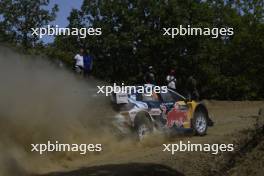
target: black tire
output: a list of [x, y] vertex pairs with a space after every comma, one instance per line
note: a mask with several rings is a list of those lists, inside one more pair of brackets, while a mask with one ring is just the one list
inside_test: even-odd
[[142, 113], [141, 113], [137, 115], [134, 122], [135, 126], [135, 127], [137, 138], [140, 141], [142, 141], [145, 137], [153, 132], [153, 125], [150, 119], [146, 114]]
[[208, 126], [208, 121], [207, 114], [203, 111], [199, 110], [195, 112], [194, 117], [192, 120], [192, 127], [194, 131], [195, 135], [197, 135], [202, 136], [206, 134]]

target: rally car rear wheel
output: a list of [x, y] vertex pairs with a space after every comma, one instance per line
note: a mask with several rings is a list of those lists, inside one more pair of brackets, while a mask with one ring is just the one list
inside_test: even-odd
[[207, 128], [208, 126], [206, 113], [202, 111], [197, 111], [196, 113], [195, 111], [193, 122], [193, 126], [192, 124], [195, 134], [196, 134], [201, 136], [206, 134]]
[[151, 133], [152, 133], [153, 129], [153, 125], [149, 118], [143, 115], [141, 115], [141, 116], [135, 119], [135, 127], [137, 135], [138, 140], [141, 141], [145, 138]]

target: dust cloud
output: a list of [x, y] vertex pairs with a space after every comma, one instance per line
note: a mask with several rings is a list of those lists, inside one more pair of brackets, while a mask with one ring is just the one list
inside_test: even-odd
[[48, 140], [63, 143], [87, 143], [85, 144], [94, 143], [111, 144], [110, 140], [116, 140], [109, 125], [114, 113], [109, 105], [109, 98], [97, 94], [97, 85], [102, 85], [102, 83], [94, 79], [85, 80], [73, 74], [65, 69], [53, 64], [46, 59], [40, 56], [31, 56], [19, 54], [11, 49], [4, 47], [0, 47], [0, 145], [0, 175], [11, 176], [19, 175], [22, 176], [28, 173], [35, 173], [42, 172], [46, 170], [56, 170], [57, 167], [62, 166], [64, 161], [70, 161], [82, 156], [78, 153], [72, 153], [60, 152], [41, 155], [31, 152], [31, 144], [40, 143], [47, 143]]

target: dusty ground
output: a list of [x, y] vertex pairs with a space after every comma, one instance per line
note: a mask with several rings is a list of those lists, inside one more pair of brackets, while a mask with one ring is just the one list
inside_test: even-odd
[[[109, 105], [109, 99], [96, 94], [96, 85], [103, 85], [99, 81], [92, 79], [85, 81], [62, 68], [58, 68], [42, 59], [31, 58], [16, 53], [7, 48], [0, 47], [0, 80], [1, 84], [0, 91], [0, 175], [7, 176], [23, 176], [43, 174], [47, 176], [83, 176], [89, 175], [102, 176], [111, 175], [115, 176], [122, 175], [152, 176], [159, 175], [259, 175], [263, 172], [263, 132], [254, 133], [255, 126], [261, 126], [263, 118], [257, 119], [259, 107], [264, 107], [264, 102], [250, 101], [239, 102], [221, 101], [205, 101], [216, 126], [209, 128], [207, 135], [202, 137], [194, 136], [180, 136], [168, 139], [159, 134], [152, 136], [144, 144], [138, 143], [133, 139], [129, 137], [121, 139], [117, 137], [110, 126], [114, 113]], [[30, 143], [47, 143], [48, 140], [66, 143], [102, 143], [103, 151], [82, 156], [78, 153], [68, 152], [48, 153], [41, 155], [31, 152]], [[178, 152], [174, 155], [163, 151], [162, 143], [177, 143], [181, 140], [187, 143], [188, 139], [193, 143], [234, 143], [237, 151], [215, 155], [205, 152]]]
[[[234, 143], [236, 148], [235, 152], [213, 155], [209, 153], [201, 152], [179, 152], [174, 155], [162, 151], [162, 144], [166, 139], [154, 137], [147, 144], [141, 145], [130, 144], [134, 147], [128, 146], [126, 150], [117, 148], [107, 152], [92, 159], [83, 160], [81, 166], [90, 166], [101, 165], [100, 171], [105, 167], [109, 167], [109, 164], [118, 164], [110, 168], [114, 169], [101, 175], [112, 175], [118, 175], [124, 166], [123, 164], [128, 162], [127, 166], [134, 165], [129, 163], [138, 163], [137, 167], [133, 167], [133, 171], [128, 167], [127, 170], [131, 175], [136, 175], [132, 172], [139, 169], [145, 168], [139, 164], [142, 163], [147, 163], [160, 164], [173, 170], [188, 175], [261, 175], [263, 170], [263, 141], [248, 149], [245, 149], [242, 156], [232, 157], [237, 153], [241, 154], [239, 151], [241, 146], [247, 141], [251, 139], [252, 131], [256, 126], [256, 118], [258, 114], [259, 107], [263, 106], [264, 102], [248, 102], [250, 101], [240, 102], [214, 101], [206, 101], [216, 126], [209, 128], [207, 135], [202, 137], [194, 136], [182, 136], [171, 139], [166, 143], [177, 143], [177, 141], [182, 140], [186, 142], [189, 140], [193, 143]], [[147, 167], [143, 175], [153, 175], [153, 170]], [[229, 163], [232, 158], [235, 158], [234, 163], [231, 168]], [[96, 173], [88, 169], [86, 173]], [[56, 173], [61, 176], [65, 174], [60, 174]], [[72, 173], [79, 173], [77, 172], [69, 172]], [[261, 140], [262, 138], [257, 138]], [[166, 175], [165, 173], [161, 175]]]

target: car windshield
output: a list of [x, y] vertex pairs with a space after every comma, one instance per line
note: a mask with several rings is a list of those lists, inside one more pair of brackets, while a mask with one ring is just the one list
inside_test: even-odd
[[184, 101], [186, 98], [182, 95], [177, 92], [170, 90], [169, 91], [174, 95], [172, 96], [176, 96], [174, 97], [180, 100], [178, 101]]
[[166, 93], [162, 93], [160, 94], [163, 101], [166, 102], [173, 102], [180, 101], [184, 101], [185, 99], [183, 96], [178, 93], [174, 91], [168, 90], [168, 92]]

